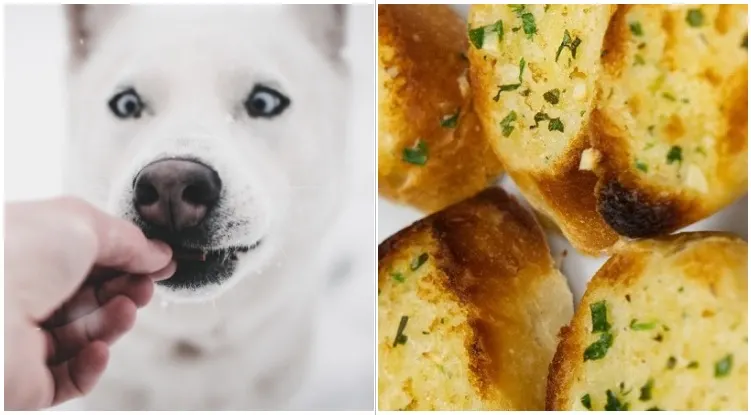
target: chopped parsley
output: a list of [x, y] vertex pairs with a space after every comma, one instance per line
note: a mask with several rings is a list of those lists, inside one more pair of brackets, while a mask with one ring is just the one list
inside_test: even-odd
[[724, 357], [715, 363], [715, 370], [714, 374], [716, 378], [725, 377], [728, 375], [732, 367], [733, 359], [733, 355], [729, 354]]
[[687, 366], [688, 369], [694, 369], [699, 367], [699, 363], [696, 361], [691, 361]]
[[630, 22], [629, 26], [631, 33], [635, 36], [643, 36], [643, 30], [641, 25], [640, 22], [636, 21], [631, 23]]
[[674, 101], [673, 102], [677, 100], [675, 96], [672, 94], [668, 92], [664, 92], [662, 95], [662, 97], [670, 101]]
[[528, 88], [524, 90], [519, 94], [526, 97], [530, 95], [531, 94], [531, 90]]
[[427, 261], [429, 257], [427, 253], [423, 253], [413, 259], [410, 268], [414, 271], [418, 269]]
[[503, 128], [502, 133], [504, 137], [508, 137], [513, 131], [515, 127], [510, 124], [517, 120], [517, 115], [515, 111], [511, 111], [500, 123], [500, 126]]
[[656, 407], [651, 407], [646, 410], [648, 411], [661, 411], [663, 410], [659, 408], [655, 406]]
[[440, 122], [441, 127], [448, 128], [454, 128], [456, 127], [459, 116], [459, 111], [457, 110], [456, 114], [448, 115], [444, 116]]
[[621, 403], [620, 401], [612, 391], [608, 389], [606, 392], [607, 399], [606, 404], [604, 408], [607, 411], [619, 411], [628, 410], [629, 405], [626, 403]]
[[700, 146], [696, 148], [696, 152], [705, 156], [707, 155], [703, 147]]
[[558, 104], [560, 97], [560, 90], [556, 88], [548, 91], [543, 94], [543, 98], [549, 103], [553, 105]]
[[528, 39], [532, 39], [533, 35], [537, 33], [537, 30], [534, 15], [528, 12], [524, 13], [520, 16], [522, 20], [522, 25], [524, 32], [527, 36]]
[[565, 30], [563, 39], [557, 51], [555, 61], [557, 62], [561, 53], [564, 48], [568, 48], [571, 52], [572, 57], [576, 59], [576, 52], [578, 47], [581, 43], [581, 41], [577, 36], [573, 41], [568, 30]]
[[639, 54], [636, 54], [634, 58], [634, 65], [645, 65], [646, 63], [646, 62], [643, 57]]
[[530, 126], [530, 130], [538, 127], [540, 122], [547, 120], [549, 121], [548, 126], [548, 131], [557, 131], [564, 132], [564, 126], [560, 119], [561, 118], [550, 118], [545, 112], [539, 112], [534, 115], [535, 126]]
[[704, 19], [704, 15], [700, 9], [689, 9], [686, 16], [686, 21], [690, 26], [695, 27], [699, 27], [703, 25]]
[[635, 319], [632, 319], [630, 323], [630, 328], [633, 330], [637, 331], [650, 330], [655, 328], [656, 323], [652, 321], [653, 322], [639, 322]]
[[[654, 133], [655, 125], [650, 125], [649, 127], [648, 125], [648, 130], [650, 135], [653, 135]], [[646, 150], [646, 147], [645, 148]]]
[[499, 20], [492, 24], [468, 30], [468, 36], [470, 41], [475, 48], [480, 49], [483, 47], [485, 36], [488, 33], [497, 33], [499, 42], [503, 39], [503, 25], [501, 20]]
[[679, 146], [672, 146], [666, 156], [668, 164], [672, 164], [674, 162], [682, 162], [682, 148]]
[[470, 42], [476, 49], [481, 49], [484, 42], [485, 27], [480, 27], [468, 30], [468, 35]]
[[532, 39], [533, 35], [537, 33], [536, 23], [535, 22], [534, 15], [527, 10], [526, 9], [526, 5], [508, 5], [512, 10], [522, 21], [522, 28], [528, 39]]
[[548, 130], [551, 131], [557, 131], [564, 132], [564, 126], [560, 119], [561, 118], [551, 118], [548, 125]]
[[677, 360], [674, 356], [670, 356], [668, 359], [667, 364], [667, 369], [672, 369], [676, 366]]
[[654, 384], [654, 380], [651, 378], [649, 378], [645, 385], [640, 388], [640, 393], [639, 400], [644, 401], [650, 400], [652, 397], [652, 391]]
[[420, 165], [420, 166], [425, 165], [428, 159], [428, 148], [426, 143], [421, 139], [419, 139], [415, 146], [410, 148], [405, 148], [403, 151], [402, 160], [406, 162], [411, 164]]
[[663, 85], [666, 78], [666, 74], [662, 73], [650, 84], [649, 89], [652, 93], [656, 93], [662, 86]]
[[544, 12], [547, 12], [550, 6], [551, 5], [548, 4], [544, 5]]
[[497, 93], [494, 97], [493, 99], [495, 102], [499, 102], [498, 101], [502, 92], [512, 91], [517, 89], [522, 85], [519, 83], [517, 84], [508, 84], [499, 86], [499, 89]]
[[396, 272], [392, 272], [391, 275], [394, 281], [401, 283], [405, 281], [405, 279], [402, 273]]
[[645, 163], [637, 159], [636, 161], [635, 159], [635, 167], [643, 172], [648, 172], [648, 165]]
[[612, 345], [613, 341], [613, 337], [611, 333], [605, 332], [600, 335], [600, 338], [588, 346], [585, 350], [583, 355], [584, 361], [591, 360], [597, 360], [601, 359], [606, 355], [608, 350]]
[[587, 409], [590, 410], [592, 409], [591, 400], [591, 398], [589, 394], [586, 394], [582, 396], [580, 400], [582, 405]]
[[534, 117], [535, 125], [530, 127], [530, 129], [536, 128], [538, 127], [540, 122], [543, 121], [548, 120], [550, 119], [548, 115], [547, 114], [542, 112], [537, 112]]
[[405, 344], [408, 338], [403, 332], [406, 327], [408, 320], [408, 316], [402, 316], [397, 331], [392, 347], [395, 347], [400, 344], [403, 345]]
[[607, 320], [607, 308], [605, 300], [590, 304], [590, 308], [592, 323], [592, 333], [605, 332], [609, 330], [611, 326]]
[[748, 33], [746, 33], [743, 38], [743, 40], [741, 44], [741, 47], [748, 49]]
[[497, 103], [502, 92], [512, 91], [518, 89], [521, 85], [523, 73], [526, 65], [526, 60], [522, 57], [519, 64], [520, 70], [518, 78], [519, 83], [515, 84], [508, 84], [499, 86], [499, 90], [493, 99]]

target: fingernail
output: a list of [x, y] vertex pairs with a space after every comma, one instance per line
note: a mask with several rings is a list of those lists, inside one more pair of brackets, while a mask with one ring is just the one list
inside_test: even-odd
[[155, 250], [163, 253], [167, 256], [172, 257], [172, 250], [170, 246], [165, 243], [161, 241], [155, 240], [148, 240], [148, 244], [149, 243], [151, 248]]
[[177, 269], [177, 265], [175, 261], [171, 260], [169, 264], [162, 269], [156, 272], [149, 275], [149, 276], [154, 282], [159, 281], [167, 279], [173, 276]]

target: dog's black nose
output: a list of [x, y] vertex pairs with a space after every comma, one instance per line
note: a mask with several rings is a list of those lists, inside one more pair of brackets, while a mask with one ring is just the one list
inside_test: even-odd
[[166, 228], [172, 231], [178, 231], [197, 226], [206, 216], [210, 209], [216, 205], [221, 191], [221, 181], [217, 172], [205, 165], [194, 161], [182, 159], [165, 159], [150, 164], [141, 171], [134, 182], [134, 205], [143, 220], [152, 225]]

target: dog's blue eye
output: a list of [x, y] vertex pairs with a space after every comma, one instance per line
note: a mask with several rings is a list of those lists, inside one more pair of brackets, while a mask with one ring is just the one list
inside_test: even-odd
[[134, 89], [130, 88], [115, 95], [108, 103], [111, 110], [116, 116], [123, 119], [130, 118], [139, 118], [143, 109], [143, 104], [140, 97]]
[[249, 116], [253, 118], [263, 117], [264, 118], [272, 118], [282, 113], [290, 105], [290, 100], [285, 96], [276, 90], [260, 85], [256, 85], [249, 95], [244, 104], [246, 110]]

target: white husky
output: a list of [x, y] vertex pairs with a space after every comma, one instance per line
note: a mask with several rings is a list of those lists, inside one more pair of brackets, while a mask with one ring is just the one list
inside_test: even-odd
[[159, 284], [156, 297], [163, 299], [141, 311], [135, 329], [114, 346], [106, 376], [85, 402], [87, 409], [213, 410], [282, 408], [297, 388], [309, 362], [313, 312], [324, 282], [320, 244], [335, 217], [343, 171], [348, 69], [341, 57], [345, 12], [342, 6], [76, 6], [66, 6], [71, 35], [69, 84], [71, 134], [66, 175], [68, 190], [115, 214], [134, 220], [149, 236], [167, 241], [180, 256], [176, 276]]

